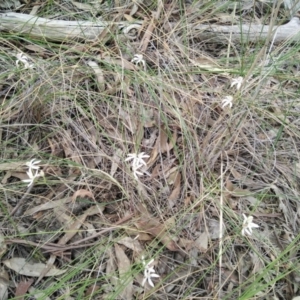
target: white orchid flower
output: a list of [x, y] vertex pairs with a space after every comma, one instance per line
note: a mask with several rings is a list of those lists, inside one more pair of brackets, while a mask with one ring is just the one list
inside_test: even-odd
[[20, 62], [22, 62], [24, 65], [24, 69], [31, 69], [35, 68], [34, 64], [29, 63], [29, 59], [28, 58], [25, 54], [21, 53], [19, 53], [15, 56], [17, 57], [16, 64], [18, 68]]
[[30, 179], [26, 179], [22, 180], [24, 182], [29, 184], [27, 186], [29, 187], [34, 183], [35, 179], [44, 175], [44, 173], [42, 172], [39, 173], [36, 169], [36, 171], [34, 175], [31, 168], [26, 172], [29, 178]]
[[29, 162], [26, 162], [26, 167], [27, 165], [29, 169], [33, 169], [37, 170], [41, 167], [36, 164], [38, 164], [42, 161], [34, 159], [33, 159]]
[[233, 102], [232, 104], [233, 98], [232, 96], [226, 96], [222, 101], [222, 108], [223, 110], [226, 106], [230, 106], [228, 107], [232, 108]]
[[144, 278], [142, 282], [142, 285], [143, 287], [148, 280], [148, 284], [152, 287], [154, 287], [154, 282], [153, 284], [152, 278], [156, 278], [161, 277], [157, 274], [156, 274], [153, 266], [149, 266], [154, 262], [154, 259], [152, 259], [146, 264], [143, 258], [144, 272]]
[[144, 158], [148, 158], [151, 156], [144, 154], [146, 153], [142, 152], [138, 154], [136, 153], [128, 154], [128, 157], [124, 160], [127, 161], [128, 161], [132, 160], [132, 169], [134, 177], [138, 180], [138, 175], [141, 176], [143, 175], [143, 173], [137, 170], [143, 166], [146, 166], [147, 164], [144, 160]]
[[139, 54], [135, 54], [133, 60], [132, 58], [131, 62], [137, 64], [135, 65], [142, 64], [144, 68], [145, 71], [146, 69], [146, 64], [144, 58], [143, 60], [143, 55]]
[[253, 216], [251, 216], [247, 217], [244, 213], [243, 215], [244, 219], [243, 223], [243, 227], [241, 233], [244, 237], [245, 234], [252, 235], [252, 228], [257, 228], [260, 226], [252, 222], [253, 220]]
[[144, 153], [146, 152], [142, 152], [138, 154], [136, 153], [128, 154], [128, 157], [124, 160], [126, 161], [133, 160], [132, 163], [132, 167], [135, 168], [139, 168], [143, 166], [143, 165], [145, 166], [147, 165], [145, 161], [144, 162], [144, 158], [149, 158], [150, 156], [146, 154]]
[[239, 76], [239, 77], [232, 79], [231, 86], [230, 86], [231, 88], [235, 86], [236, 84], [236, 89], [239, 90], [240, 90], [242, 84], [244, 79], [242, 78], [244, 77]]

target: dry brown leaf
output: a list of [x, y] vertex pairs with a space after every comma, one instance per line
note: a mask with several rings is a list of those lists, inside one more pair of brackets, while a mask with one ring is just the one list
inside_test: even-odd
[[156, 142], [152, 151], [149, 159], [147, 163], [147, 167], [150, 168], [155, 161], [158, 155], [158, 153], [163, 153], [168, 152], [175, 146], [177, 139], [177, 129], [175, 129], [171, 138], [170, 139], [170, 143], [168, 143], [168, 136], [163, 126], [161, 126], [158, 137], [156, 140]]
[[131, 236], [135, 236], [136, 239], [140, 241], [148, 241], [153, 239], [154, 238], [150, 235], [146, 233], [142, 232], [141, 233], [138, 229], [132, 228], [125, 228], [125, 232], [129, 235]]
[[66, 198], [65, 198], [53, 201], [49, 201], [47, 202], [32, 208], [24, 212], [24, 216], [32, 215], [42, 211], [54, 208], [63, 206], [68, 203], [74, 201], [72, 197], [68, 197]]
[[139, 221], [135, 223], [135, 224], [137, 228], [146, 232], [159, 239], [169, 250], [174, 251], [178, 251], [179, 249], [175, 242], [170, 235], [166, 230], [165, 226], [159, 222], [159, 220], [154, 218], [142, 217], [143, 221]]
[[158, 140], [157, 138], [156, 146], [158, 149], [160, 153], [164, 153], [170, 151], [170, 148], [168, 142], [168, 135], [164, 127], [161, 127], [160, 130], [160, 134]]
[[71, 224], [66, 224], [68, 230], [64, 235], [58, 242], [59, 245], [64, 245], [76, 235], [83, 224], [87, 216], [86, 214], [83, 214]]
[[[220, 222], [214, 219], [210, 219], [208, 222], [209, 228], [208, 235], [209, 233], [209, 238], [212, 240], [218, 239], [220, 236]], [[224, 229], [224, 225], [222, 228], [222, 235], [223, 237]]]
[[68, 208], [66, 206], [62, 205], [63, 206], [55, 207], [53, 210], [53, 212], [55, 216], [56, 222], [57, 220], [60, 224], [64, 224], [64, 228], [67, 229], [68, 229], [68, 225], [72, 223], [73, 221], [72, 216], [70, 216]]
[[[160, 164], [156, 164], [151, 174], [151, 179], [156, 177], [159, 176], [160, 176], [169, 180], [166, 181], [171, 185], [174, 184], [174, 181], [176, 178], [177, 171], [178, 167], [175, 167], [171, 168], [174, 163], [176, 160], [176, 158], [172, 159], [165, 160]], [[148, 161], [147, 164], [148, 166]]]
[[[77, 152], [73, 150], [73, 146], [69, 140], [65, 139], [61, 142], [61, 146], [63, 149], [65, 157], [73, 161], [79, 165], [82, 165], [81, 159], [79, 154]], [[72, 136], [72, 134], [70, 130], [67, 130], [64, 132], [66, 136]]]
[[253, 192], [252, 192], [248, 189], [242, 189], [237, 187], [236, 186], [232, 192], [230, 192], [230, 195], [233, 197], [243, 197], [253, 194]]
[[86, 231], [86, 233], [87, 237], [92, 236], [96, 234], [96, 229], [94, 225], [88, 222], [84, 222], [83, 226]]
[[132, 278], [130, 274], [131, 266], [130, 261], [121, 247], [117, 244], [115, 244], [115, 252], [118, 263], [119, 277], [119, 283], [121, 286], [122, 290], [120, 294], [121, 299], [131, 300], [133, 296], [133, 282]]
[[85, 127], [87, 132], [89, 133], [89, 137], [91, 141], [95, 146], [96, 148], [97, 141], [99, 138], [99, 133], [97, 129], [96, 129], [94, 125], [90, 120], [86, 119], [85, 119], [81, 121], [83, 123]]
[[32, 296], [37, 300], [43, 299], [44, 300], [52, 300], [48, 297], [47, 297], [46, 293], [35, 288], [31, 287], [30, 287], [29, 291]]
[[138, 123], [139, 123], [137, 118], [134, 114], [130, 114], [124, 110], [120, 105], [118, 110], [119, 114], [119, 118], [120, 116], [123, 120], [123, 123], [130, 132], [135, 136], [137, 132], [138, 127]]
[[8, 295], [9, 281], [9, 276], [5, 269], [3, 268], [1, 268], [0, 273], [0, 299], [2, 300], [6, 300], [8, 299]]
[[[137, 12], [139, 7], [138, 6], [136, 3], [133, 3], [133, 7], [132, 7], [130, 12], [130, 16], [132, 16]], [[131, 18], [134, 19], [132, 21], [135, 19]]]
[[[101, 41], [101, 44], [105, 45], [106, 44], [111, 40], [113, 39], [113, 37], [112, 32], [116, 32], [118, 30], [118, 26], [115, 21], [119, 20], [118, 19], [118, 13], [112, 20], [111, 18], [111, 22], [107, 23], [95, 40], [94, 44], [97, 48], [98, 46], [99, 41]], [[108, 89], [109, 88], [112, 86], [108, 85]]]
[[0, 258], [6, 253], [7, 249], [7, 243], [6, 245], [4, 237], [1, 233], [0, 235]]
[[233, 198], [231, 197], [231, 193], [234, 189], [234, 186], [231, 181], [227, 178], [225, 183], [225, 187], [224, 194], [223, 193], [224, 198], [230, 206], [232, 208], [234, 208], [234, 201], [232, 200]]
[[176, 223], [176, 218], [177, 217], [173, 216], [164, 221], [164, 225], [166, 229], [173, 229], [175, 227]]
[[[46, 264], [42, 263], [33, 263], [27, 262], [25, 258], [19, 258], [15, 257], [4, 261], [4, 265], [10, 269], [14, 270], [18, 274], [27, 276], [32, 277], [39, 277], [44, 269], [46, 268]], [[48, 272], [43, 276], [49, 277], [54, 276], [58, 276], [65, 273], [68, 270], [62, 270], [55, 268], [57, 267], [51, 267], [53, 268], [49, 268]]]
[[144, 124], [139, 120], [138, 119], [136, 123], [137, 129], [135, 135], [134, 133], [135, 139], [135, 144], [137, 145], [141, 145], [144, 135]]
[[122, 150], [118, 148], [113, 156], [112, 160], [112, 164], [111, 168], [110, 175], [113, 176], [117, 170], [122, 156], [123, 151]]
[[261, 273], [261, 272], [265, 267], [264, 263], [263, 262], [263, 261], [255, 252], [251, 252], [249, 253], [252, 261], [253, 267], [251, 274]]
[[[63, 176], [62, 169], [60, 167], [56, 166], [47, 165], [49, 166], [45, 166], [43, 170], [45, 174], [51, 175], [52, 176], [56, 176], [58, 177]], [[73, 178], [71, 176], [68, 178], [67, 179], [74, 179], [75, 168], [73, 168], [69, 171], [73, 173], [72, 174]], [[78, 172], [77, 173], [78, 175]]]
[[77, 198], [78, 197], [79, 197], [83, 198], [88, 197], [94, 200], [94, 195], [90, 191], [83, 189], [79, 189], [81, 190], [77, 190], [73, 195], [72, 198], [72, 202], [75, 202]]
[[199, 237], [196, 239], [195, 244], [195, 245], [200, 252], [205, 253], [207, 251], [208, 247], [208, 236], [206, 232], [202, 232], [204, 233], [201, 233]]
[[43, 47], [39, 45], [33, 44], [29, 44], [31, 45], [24, 45], [24, 49], [25, 48], [33, 52], [39, 53], [38, 54], [43, 56], [47, 54], [46, 53], [50, 52], [49, 51]]
[[178, 243], [180, 247], [185, 249], [187, 251], [191, 250], [194, 245], [194, 241], [188, 239], [182, 238], [180, 238], [178, 242]]
[[[161, 167], [160, 164], [156, 164], [152, 171], [150, 179], [152, 180], [152, 179], [156, 177], [161, 173], [160, 170]], [[149, 162], [149, 160], [147, 163], [148, 166]], [[150, 161], [151, 157], [151, 155], [149, 159]]]
[[289, 207], [285, 204], [287, 203], [284, 198], [283, 193], [276, 185], [272, 184], [271, 183], [270, 188], [272, 188], [279, 200], [279, 208], [282, 212], [284, 215], [287, 224], [288, 222], [289, 224], [289, 220], [293, 220], [295, 217], [295, 213], [289, 209]]
[[67, 224], [67, 230], [68, 230], [64, 235], [58, 242], [59, 245], [64, 245], [72, 238], [76, 235], [78, 231], [84, 223], [86, 218], [89, 216], [91, 216], [97, 214], [102, 213], [104, 209], [104, 206], [102, 205], [96, 205], [91, 207], [80, 216], [71, 224]]
[[[151, 148], [154, 144], [157, 137], [157, 134], [158, 130], [156, 129], [154, 130], [150, 133], [150, 137], [148, 139], [144, 138], [142, 141], [142, 146], [146, 148]], [[144, 122], [144, 127], [147, 127]], [[150, 126], [148, 127], [150, 127], [154, 126], [152, 125]]]
[[[236, 171], [235, 169], [231, 168], [230, 169], [230, 170], [235, 179], [238, 180], [242, 181], [244, 184], [248, 186], [248, 189], [257, 189], [262, 188], [266, 185], [261, 182], [257, 181], [255, 181], [251, 180], [249, 176], [243, 175]], [[249, 174], [253, 173], [253, 172], [247, 169], [245, 170], [245, 174]]]
[[23, 172], [14, 172], [10, 171], [9, 174], [10, 172], [10, 176], [15, 177], [21, 180], [28, 179], [29, 179], [29, 177], [27, 173]]
[[192, 201], [192, 197], [191, 196], [187, 196], [184, 200], [184, 205], [185, 207], [190, 205]]
[[142, 53], [146, 51], [147, 48], [151, 37], [154, 29], [155, 27], [155, 23], [156, 23], [154, 18], [152, 18], [150, 22], [140, 43], [140, 47], [139, 45], [140, 50]]
[[156, 159], [158, 155], [158, 153], [159, 153], [157, 148], [156, 145], [155, 145], [150, 155], [150, 157], [147, 162], [147, 169], [148, 169], [152, 166]]
[[234, 190], [234, 186], [232, 182], [227, 178], [225, 185], [225, 187], [228, 192], [232, 192]]
[[14, 162], [4, 163], [0, 164], [0, 171], [7, 171], [11, 170], [18, 171], [24, 171], [22, 167], [26, 165], [26, 161], [22, 162]]
[[103, 72], [99, 65], [94, 61], [89, 60], [87, 63], [93, 70], [96, 76], [98, 82], [98, 86], [100, 91], [104, 91], [105, 89], [105, 80]]
[[140, 232], [138, 235], [137, 239], [140, 241], [148, 241], [152, 240], [152, 236], [146, 233]]
[[242, 189], [233, 184], [227, 177], [227, 179], [225, 185], [224, 197], [227, 201], [231, 208], [234, 209], [236, 208], [239, 202], [234, 198], [241, 198], [241, 196], [244, 200], [247, 197], [251, 197], [249, 196], [253, 193], [248, 189]]
[[232, 174], [236, 180], [241, 180], [243, 177], [241, 174], [232, 167], [231, 166], [230, 170]]
[[100, 203], [97, 203], [97, 204], [89, 208], [85, 211], [84, 215], [91, 216], [95, 215], [96, 214], [102, 214], [105, 208], [105, 205]]
[[87, 298], [92, 299], [91, 297], [93, 297], [95, 292], [99, 290], [101, 287], [102, 286], [98, 285], [92, 284], [94, 285], [89, 286], [85, 292], [85, 297], [89, 297]]
[[125, 69], [129, 70], [136, 71], [136, 68], [134, 64], [130, 62], [123, 58], [119, 59], [115, 59], [110, 57], [111, 56], [106, 56], [103, 58], [100, 57], [101, 61], [103, 59], [107, 62], [115, 65], [120, 66]]
[[51, 150], [51, 155], [55, 156], [59, 156], [62, 151], [59, 146], [58, 144], [60, 144], [54, 139], [52, 139], [48, 138], [47, 140], [50, 148]]
[[106, 264], [106, 268], [105, 272], [107, 277], [113, 286], [116, 286], [118, 282], [116, 274], [116, 266], [115, 257], [113, 253], [112, 248], [111, 248], [106, 251], [108, 258]]
[[8, 180], [12, 175], [12, 172], [11, 171], [7, 171], [3, 177], [1, 181], [2, 184], [7, 184]]
[[245, 196], [247, 197], [242, 197], [241, 200], [243, 201], [245, 200], [251, 204], [252, 206], [257, 208], [258, 207], [264, 207], [265, 205], [265, 203], [264, 203], [258, 199], [252, 196]]
[[134, 19], [131, 15], [125, 14], [123, 14], [123, 17], [129, 22], [134, 22], [135, 21], [135, 17]]
[[88, 11], [93, 11], [96, 9], [93, 6], [87, 3], [83, 3], [75, 1], [71, 1], [71, 3], [79, 9], [81, 10]]
[[151, 166], [155, 161], [158, 155], [158, 153], [163, 153], [167, 151], [169, 151], [168, 138], [167, 134], [163, 128], [164, 127], [161, 127], [158, 138], [157, 139], [154, 147], [152, 151], [149, 159], [147, 163], [147, 168], [150, 168]]
[[166, 178], [169, 185], [173, 185], [175, 181], [179, 171], [178, 170], [178, 166], [175, 166], [171, 168], [170, 167], [171, 164], [172, 166], [176, 159], [172, 159], [169, 164], [163, 166], [164, 178]]
[[169, 150], [173, 149], [176, 144], [178, 137], [178, 131], [176, 127], [173, 132], [171, 139], [170, 137]]
[[33, 283], [35, 281], [32, 279], [28, 279], [30, 280], [23, 280], [19, 282], [16, 288], [16, 291], [14, 296], [20, 300], [24, 299], [24, 297], [27, 292]]
[[130, 237], [124, 237], [116, 242], [119, 244], [121, 244], [132, 250], [137, 253], [142, 253], [143, 250], [138, 240]]
[[173, 187], [173, 189], [169, 197], [168, 196], [169, 207], [171, 208], [176, 204], [176, 200], [178, 200], [180, 194], [181, 188], [181, 175], [179, 171], [177, 171]]

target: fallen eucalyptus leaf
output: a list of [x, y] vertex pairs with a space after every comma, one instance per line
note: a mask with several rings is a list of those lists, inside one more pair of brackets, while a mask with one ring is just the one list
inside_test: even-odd
[[[46, 264], [42, 263], [33, 263], [27, 262], [25, 258], [19, 258], [15, 257], [15, 258], [10, 259], [3, 262], [5, 266], [13, 270], [19, 274], [22, 275], [34, 277], [39, 277], [46, 266]], [[60, 270], [54, 267], [53, 267], [47, 272], [46, 277], [56, 276], [60, 275], [66, 272], [68, 270]]]
[[7, 246], [5, 242], [4, 236], [0, 234], [0, 258], [5, 254], [7, 250]]
[[8, 274], [5, 270], [1, 268], [0, 271], [0, 299], [3, 300], [7, 300], [8, 298], [9, 279], [9, 275]]

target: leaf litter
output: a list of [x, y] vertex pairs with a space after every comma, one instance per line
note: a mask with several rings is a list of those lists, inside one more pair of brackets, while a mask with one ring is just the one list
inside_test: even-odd
[[[1, 120], [1, 186], [3, 211], [9, 215], [21, 201], [21, 214], [1, 219], [1, 253], [4, 269], [0, 279], [2, 298], [27, 297], [57, 299], [67, 292], [75, 299], [82, 296], [100, 298], [132, 299], [144, 297], [165, 299], [170, 292], [174, 298], [183, 299], [190, 296], [226, 299], [244, 297], [292, 299], [300, 293], [297, 254], [299, 202], [298, 105], [297, 100], [298, 82], [292, 56], [281, 57], [282, 49], [275, 44], [273, 51], [280, 59], [276, 61], [278, 73], [261, 74], [260, 66], [250, 60], [254, 48], [243, 49], [238, 45], [212, 43], [197, 37], [197, 30], [189, 27], [200, 22], [239, 25], [239, 11], [243, 11], [243, 21], [251, 21], [251, 7], [257, 21], [263, 23], [268, 10], [265, 3], [247, 3], [235, 10], [218, 6], [213, 14], [203, 3], [187, 2], [181, 8], [175, 0], [167, 3], [159, 1], [150, 8], [143, 2], [135, 2], [122, 11], [123, 1], [117, 1], [115, 9], [108, 10], [104, 2], [86, 4], [72, 1], [61, 6], [54, 2], [49, 7], [58, 20], [66, 18], [63, 8], [74, 14], [69, 18], [94, 18], [95, 11], [104, 20], [127, 21], [143, 20], [143, 25], [119, 31], [113, 23], [101, 35], [102, 42], [95, 41], [84, 43], [74, 40], [66, 47], [53, 43], [40, 44], [29, 37], [21, 44], [15, 39], [0, 39], [0, 45], [3, 55], [0, 80]], [[29, 192], [22, 182], [26, 177], [26, 163], [36, 157], [43, 161], [44, 177], [34, 182]], [[151, 156], [139, 170], [146, 175], [133, 180], [125, 161], [128, 153], [145, 153]], [[157, 277], [149, 287], [144, 286], [142, 256], [149, 262], [154, 258]], [[250, 236], [242, 236], [243, 214], [259, 225]], [[16, 53], [24, 53], [36, 68], [16, 68]], [[34, 7], [27, 4], [19, 9], [24, 13], [38, 11], [39, 15], [49, 15], [44, 6]], [[53, 276], [65, 279], [66, 286], [56, 285]], [[222, 100], [232, 98], [224, 110]], [[265, 281], [258, 291], [254, 291], [257, 283]], [[9, 282], [16, 282], [14, 294]], [[285, 14], [280, 7], [278, 19]], [[251, 70], [250, 78], [246, 81], [247, 70]], [[277, 282], [271, 288], [268, 282]]]

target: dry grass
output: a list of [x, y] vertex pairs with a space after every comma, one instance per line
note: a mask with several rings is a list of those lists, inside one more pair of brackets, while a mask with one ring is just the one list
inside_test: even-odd
[[[147, 5], [140, 5], [134, 17], [152, 19], [151, 10], [160, 12], [160, 17], [149, 37], [143, 31], [135, 40], [129, 40], [113, 29], [106, 37], [107, 44], [71, 42], [58, 44], [4, 33], [0, 36], [1, 138], [1, 235], [5, 238], [0, 251], [4, 262], [16, 257], [49, 264], [68, 271], [57, 277], [40, 277], [31, 283], [35, 288], [26, 299], [158, 299], [291, 299], [298, 294], [299, 210], [300, 173], [299, 154], [299, 44], [275, 45], [268, 56], [269, 44], [218, 44], [200, 40], [190, 32], [188, 24], [201, 23], [239, 24], [242, 12], [244, 21], [255, 20], [264, 24], [273, 18], [280, 23], [286, 13], [281, 7], [275, 17], [267, 5], [257, 4], [247, 10], [231, 9], [212, 0], [207, 5], [170, 2], [161, 8], [154, 1]], [[94, 12], [83, 12], [70, 3], [48, 1], [41, 9], [40, 16], [59, 15], [61, 19], [92, 19]], [[8, 281], [8, 298], [13, 299], [28, 290], [20, 287], [29, 277], [5, 267], [1, 270]], [[129, 163], [125, 161], [128, 153], [144, 152], [150, 156], [139, 180], [135, 180]], [[45, 176], [38, 179], [29, 190], [21, 180], [27, 178], [25, 163], [33, 158], [39, 159]], [[148, 285], [142, 287], [143, 274], [142, 255], [148, 261], [154, 257], [155, 270], [160, 276], [153, 289]], [[108, 20], [130, 14], [133, 5], [124, 2], [118, 11], [109, 1], [104, 4], [102, 17]], [[251, 236], [243, 237], [241, 233], [243, 219], [242, 214], [254, 216], [254, 222], [261, 226]], [[22, 52], [31, 58], [36, 68], [26, 70], [15, 65], [15, 54]], [[136, 53], [142, 54], [147, 68], [130, 62]], [[232, 78], [245, 77], [240, 91], [230, 86]], [[228, 94], [233, 96], [233, 106], [222, 108], [222, 101]], [[170, 31], [169, 22], [177, 24]], [[44, 293], [38, 297], [36, 289]], [[98, 66], [90, 67], [92, 60]]]

